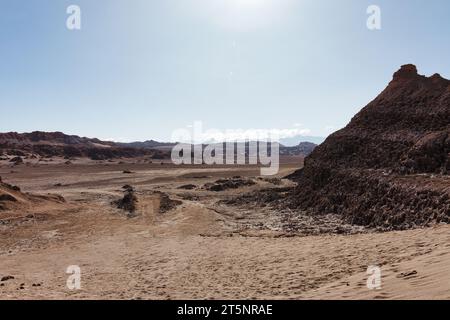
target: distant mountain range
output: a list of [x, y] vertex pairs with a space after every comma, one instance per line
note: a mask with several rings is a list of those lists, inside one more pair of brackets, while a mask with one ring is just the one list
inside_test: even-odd
[[123, 143], [116, 143], [118, 146], [135, 148], [140, 149], [155, 149], [166, 150], [170, 150], [177, 144], [175, 143], [168, 143], [160, 142], [153, 140], [148, 140], [143, 142], [135, 141], [137, 142]]
[[68, 158], [85, 157], [95, 160], [101, 160], [125, 157], [136, 157], [146, 155], [153, 156], [160, 152], [153, 152], [147, 150], [121, 146], [113, 142], [106, 141], [102, 141], [98, 139], [81, 137], [74, 135], [67, 135], [61, 132], [43, 132], [37, 131], [30, 133], [18, 133], [14, 132], [4, 133], [0, 133], [0, 154], [18, 156], [30, 156], [50, 157], [59, 156]]
[[[300, 142], [293, 146], [286, 146], [282, 144], [279, 144], [280, 155], [287, 155], [294, 156], [298, 155], [305, 156], [309, 155], [317, 146], [317, 144], [309, 142]], [[152, 140], [142, 142], [120, 143], [117, 144], [124, 147], [140, 148], [154, 150], [168, 151], [172, 149], [177, 143], [163, 143]], [[245, 143], [243, 142], [238, 142], [234, 144], [237, 145]], [[248, 141], [245, 144], [246, 149], [248, 150]], [[202, 146], [205, 147], [206, 143]], [[215, 143], [219, 145], [221, 143]]]
[[[95, 160], [104, 160], [124, 157], [129, 158], [143, 156], [148, 156], [155, 159], [159, 159], [170, 158], [170, 152], [177, 143], [166, 143], [150, 140], [142, 142], [120, 143], [109, 141], [104, 141], [94, 138], [81, 137], [74, 135], [67, 135], [61, 132], [46, 132], [36, 131], [29, 133], [20, 133], [14, 132], [4, 133], [0, 133], [0, 155], [21, 156], [33, 156], [48, 157], [59, 156], [68, 158], [85, 157]], [[307, 156], [314, 150], [316, 144], [308, 142], [303, 142], [291, 147], [280, 145], [280, 155], [300, 155]]]
[[299, 155], [305, 156], [305, 157], [309, 155], [314, 151], [317, 146], [317, 144], [309, 142], [301, 142], [301, 143], [295, 146], [289, 147], [281, 145], [280, 146], [280, 155], [288, 155], [292, 156]]
[[296, 137], [286, 138], [280, 139], [280, 143], [284, 146], [291, 147], [298, 146], [299, 143], [304, 142], [308, 142], [312, 143], [316, 145], [319, 145], [324, 142], [326, 138], [325, 137], [309, 136], [294, 136]]

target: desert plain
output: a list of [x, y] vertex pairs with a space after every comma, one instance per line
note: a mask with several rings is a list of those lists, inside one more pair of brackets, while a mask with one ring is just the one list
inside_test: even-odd
[[[293, 215], [272, 209], [229, 205], [227, 200], [247, 192], [291, 186], [293, 182], [283, 178], [303, 166], [303, 157], [282, 157], [278, 177], [261, 177], [257, 166], [177, 166], [167, 162], [150, 162], [133, 158], [111, 161], [76, 160], [67, 164], [63, 158], [12, 165], [7, 161], [1, 162], [0, 175], [4, 183], [20, 187], [22, 193], [41, 197], [32, 201], [18, 199], [20, 205], [0, 212], [0, 293], [0, 299], [446, 299], [450, 298], [450, 226], [441, 224], [404, 231], [381, 232], [360, 227], [345, 226], [334, 216], [317, 217]], [[137, 201], [133, 214], [117, 207], [117, 203], [124, 195], [124, 187], [131, 188]], [[68, 289], [66, 268], [73, 265], [81, 267], [81, 288], [77, 290]], [[381, 270], [381, 289], [368, 289], [368, 266], [379, 266]]]

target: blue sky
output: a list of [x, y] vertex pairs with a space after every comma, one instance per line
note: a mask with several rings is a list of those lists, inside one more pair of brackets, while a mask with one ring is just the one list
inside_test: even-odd
[[[297, 129], [311, 136], [324, 136], [348, 123], [351, 117], [383, 90], [401, 64], [415, 63], [421, 74], [430, 75], [436, 72], [450, 79], [450, 0], [370, 0], [151, 0], [0, 0], [0, 131], [28, 132], [34, 130], [57, 131], [86, 136], [125, 141], [150, 139], [169, 140], [174, 130], [202, 121], [205, 128], [228, 129]], [[82, 30], [70, 32], [66, 27], [66, 8], [72, 4], [79, 5], [82, 11]], [[382, 15], [382, 30], [368, 31], [366, 8], [372, 4], [380, 6]]]

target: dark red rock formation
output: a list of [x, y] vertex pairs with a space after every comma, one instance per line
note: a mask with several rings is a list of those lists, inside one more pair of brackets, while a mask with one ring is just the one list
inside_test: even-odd
[[357, 114], [345, 128], [333, 134], [306, 159], [304, 168], [290, 176], [299, 185], [283, 202], [286, 206], [318, 213], [340, 213], [350, 222], [357, 224], [388, 229], [402, 228], [442, 221], [450, 223], [450, 179], [448, 175], [450, 171], [450, 82], [436, 74], [431, 77], [419, 76], [414, 65], [405, 65], [395, 73], [393, 79], [383, 92]]
[[[406, 65], [396, 72], [392, 81], [386, 89], [373, 101], [354, 117], [348, 126], [332, 135], [306, 159], [305, 171], [312, 169], [317, 165], [321, 167], [340, 168], [389, 168], [412, 173], [429, 172], [445, 172], [449, 169], [448, 154], [450, 150], [450, 81], [435, 76], [428, 78], [418, 75], [415, 66]], [[421, 159], [424, 154], [435, 160], [426, 165], [422, 163]]]
[[137, 148], [127, 147], [111, 142], [65, 134], [60, 132], [45, 132], [19, 133], [11, 132], [9, 133], [0, 133], [0, 153], [7, 153], [11, 155], [18, 155], [23, 156], [26, 154], [36, 154], [45, 157], [50, 157], [57, 156], [69, 158], [76, 157], [88, 157], [94, 160], [103, 160], [124, 157], [136, 157], [144, 155], [153, 155], [165, 158], [169, 157], [169, 153], [155, 150], [146, 150]]

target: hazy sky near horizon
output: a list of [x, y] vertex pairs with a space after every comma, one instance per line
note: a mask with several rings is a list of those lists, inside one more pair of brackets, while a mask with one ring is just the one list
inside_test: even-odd
[[[374, 98], [390, 81], [393, 73], [404, 63], [417, 64], [420, 73], [428, 76], [437, 72], [450, 79], [450, 0], [340, 0], [95, 0], [0, 0], [0, 131], [62, 131], [66, 133], [122, 141], [154, 139], [169, 141], [173, 131], [202, 120], [205, 129], [284, 129], [312, 136], [324, 136], [348, 123], [354, 114]], [[78, 32], [66, 29], [66, 8], [72, 4], [80, 6], [82, 27]], [[366, 27], [367, 7], [373, 4], [381, 8], [381, 30], [371, 31]]]

